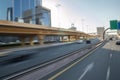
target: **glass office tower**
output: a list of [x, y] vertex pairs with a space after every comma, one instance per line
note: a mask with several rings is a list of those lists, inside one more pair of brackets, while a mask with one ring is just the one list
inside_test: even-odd
[[[42, 0], [1, 0], [0, 5], [0, 20], [5, 20], [12, 21], [21, 22], [33, 24], [43, 25], [46, 26], [51, 27], [51, 11], [49, 9], [42, 7]], [[0, 37], [0, 41], [6, 41], [4, 42], [8, 41], [12, 41], [14, 40], [15, 42], [15, 38], [7, 37], [7, 39], [2, 37]]]
[[33, 24], [34, 24], [49, 26], [50, 28], [51, 24], [51, 11], [49, 9], [42, 7], [42, 0], [2, 0], [2, 2], [0, 4], [0, 20], [6, 20], [19, 22], [23, 22]]
[[9, 21], [13, 21], [13, 8], [12, 7], [8, 7], [7, 10], [7, 20]]
[[13, 5], [14, 9], [14, 20], [19, 22], [23, 21], [21, 22], [29, 23], [33, 23], [34, 16], [32, 15], [36, 14], [34, 12], [35, 4], [35, 0], [14, 0], [13, 4], [14, 3]]
[[14, 19], [18, 21], [19, 22], [21, 22], [22, 20], [20, 19], [24, 19], [23, 20], [23, 22], [28, 23], [36, 24], [40, 25], [51, 26], [51, 11], [50, 10], [43, 7], [42, 6], [42, 0], [14, 0]]

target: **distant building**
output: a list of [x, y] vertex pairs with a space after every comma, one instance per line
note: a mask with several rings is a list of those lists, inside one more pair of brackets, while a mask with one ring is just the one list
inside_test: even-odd
[[97, 32], [98, 38], [103, 39], [103, 33], [105, 29], [104, 27], [97, 27]]
[[70, 29], [69, 27], [69, 31], [70, 30], [76, 31], [77, 29], [72, 22]]
[[35, 20], [36, 24], [38, 24], [48, 26], [50, 27], [51, 25], [51, 13], [50, 9], [48, 9], [44, 7], [40, 6], [36, 6], [35, 9]]
[[24, 23], [24, 22], [23, 18], [17, 17], [13, 20], [16, 22], [20, 22]]
[[28, 9], [24, 11], [22, 17], [25, 23], [32, 23], [33, 14], [32, 13], [32, 9]]

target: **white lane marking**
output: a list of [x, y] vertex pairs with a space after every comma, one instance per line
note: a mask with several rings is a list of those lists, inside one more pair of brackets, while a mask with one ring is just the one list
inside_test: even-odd
[[5, 52], [0, 52], [0, 57], [3, 56], [9, 55], [8, 54], [12, 51], [7, 51]]
[[109, 66], [107, 71], [106, 80], [109, 80], [110, 72], [110, 66]]
[[110, 59], [111, 59], [113, 55], [112, 56], [112, 52], [110, 55]]
[[94, 65], [94, 63], [92, 63], [88, 65], [87, 66], [84, 71], [82, 75], [80, 76], [78, 80], [81, 80], [86, 74], [86, 73], [92, 69]]

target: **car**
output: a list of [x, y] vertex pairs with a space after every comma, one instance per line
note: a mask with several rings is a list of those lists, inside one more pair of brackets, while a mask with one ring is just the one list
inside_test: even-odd
[[113, 38], [108, 39], [111, 40], [113, 40]]
[[74, 42], [80, 44], [81, 44], [85, 42], [82, 40], [78, 40]]
[[92, 42], [90, 40], [86, 40], [86, 44], [90, 44]]
[[120, 45], [120, 41], [116, 41], [116, 45]]

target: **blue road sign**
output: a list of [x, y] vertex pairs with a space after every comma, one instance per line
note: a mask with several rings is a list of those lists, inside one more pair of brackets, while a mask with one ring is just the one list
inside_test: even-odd
[[118, 23], [118, 28], [120, 31], [120, 20]]

